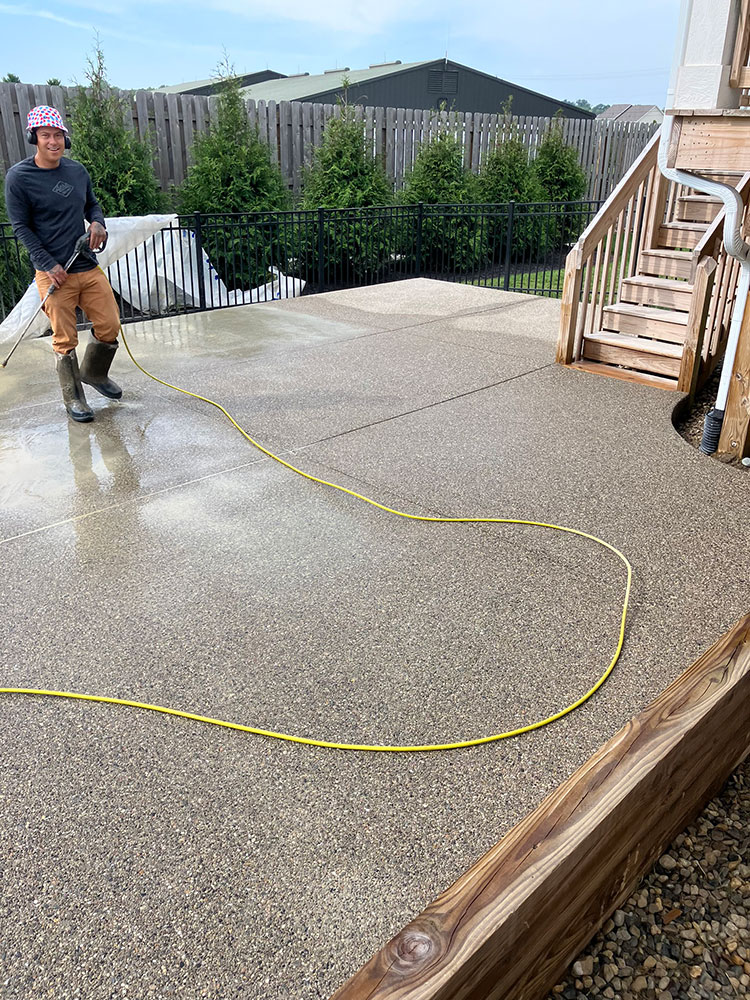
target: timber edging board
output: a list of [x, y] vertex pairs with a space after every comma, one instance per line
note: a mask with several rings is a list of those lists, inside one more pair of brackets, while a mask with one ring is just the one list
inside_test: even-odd
[[616, 907], [625, 901], [677, 833], [681, 832], [715, 794], [750, 749], [750, 617], [749, 613], [494, 847], [386, 945], [334, 995], [333, 1000], [536, 1000], [546, 995]]

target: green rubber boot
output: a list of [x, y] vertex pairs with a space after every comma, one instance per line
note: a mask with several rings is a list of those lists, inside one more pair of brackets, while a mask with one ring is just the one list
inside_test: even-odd
[[56, 356], [56, 369], [62, 390], [63, 400], [68, 414], [75, 422], [88, 422], [94, 420], [94, 415], [87, 403], [81, 383], [81, 379], [75, 349], [68, 354]]
[[120, 399], [122, 395], [122, 389], [108, 377], [109, 370], [115, 354], [119, 346], [118, 342], [107, 343], [92, 339], [87, 346], [80, 371], [81, 381], [89, 385], [101, 394], [112, 399]]

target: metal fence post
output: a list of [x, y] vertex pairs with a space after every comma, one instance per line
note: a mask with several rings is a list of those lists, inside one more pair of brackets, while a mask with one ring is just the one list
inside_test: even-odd
[[318, 211], [318, 281], [319, 291], [324, 291], [325, 287], [324, 247], [324, 208], [319, 206]]
[[207, 310], [206, 297], [205, 280], [203, 264], [203, 257], [202, 220], [201, 213], [197, 211], [194, 214], [195, 239], [196, 259], [196, 270], [198, 277], [198, 286], [199, 306], [200, 310]]
[[506, 241], [506, 254], [504, 274], [504, 290], [509, 290], [511, 275], [511, 263], [513, 240], [514, 212], [515, 203], [512, 199], [508, 204], [507, 232]]
[[416, 249], [416, 255], [415, 276], [420, 276], [422, 268], [422, 239], [423, 227], [424, 205], [421, 201], [418, 203], [417, 220]]

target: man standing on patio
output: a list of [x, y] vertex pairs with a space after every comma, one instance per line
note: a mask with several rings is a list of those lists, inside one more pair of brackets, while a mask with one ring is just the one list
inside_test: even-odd
[[[103, 214], [93, 191], [89, 174], [81, 164], [63, 156], [71, 144], [67, 129], [59, 112], [49, 106], [37, 106], [30, 111], [27, 121], [27, 139], [36, 149], [35, 154], [8, 169], [5, 182], [6, 207], [14, 233], [27, 249], [36, 270], [36, 282], [41, 298], [54, 286], [43, 308], [52, 326], [56, 367], [67, 412], [74, 421], [85, 422], [92, 420], [94, 415], [87, 403], [81, 383], [86, 383], [108, 398], [119, 399], [123, 392], [107, 375], [118, 345], [119, 311], [111, 288], [92, 251], [104, 246], [107, 237]], [[93, 324], [93, 339], [88, 345], [79, 371], [75, 348], [77, 343], [76, 309], [79, 305]], [[66, 271], [61, 263], [69, 259], [78, 240], [85, 231], [85, 219], [89, 222], [89, 249], [81, 252]]]

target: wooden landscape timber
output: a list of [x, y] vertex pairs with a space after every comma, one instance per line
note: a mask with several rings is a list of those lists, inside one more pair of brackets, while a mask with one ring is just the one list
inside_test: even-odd
[[750, 617], [749, 613], [515, 828], [386, 945], [333, 996], [332, 1000], [533, 1000], [544, 997], [610, 915], [628, 897], [674, 837], [699, 813], [750, 749]]

